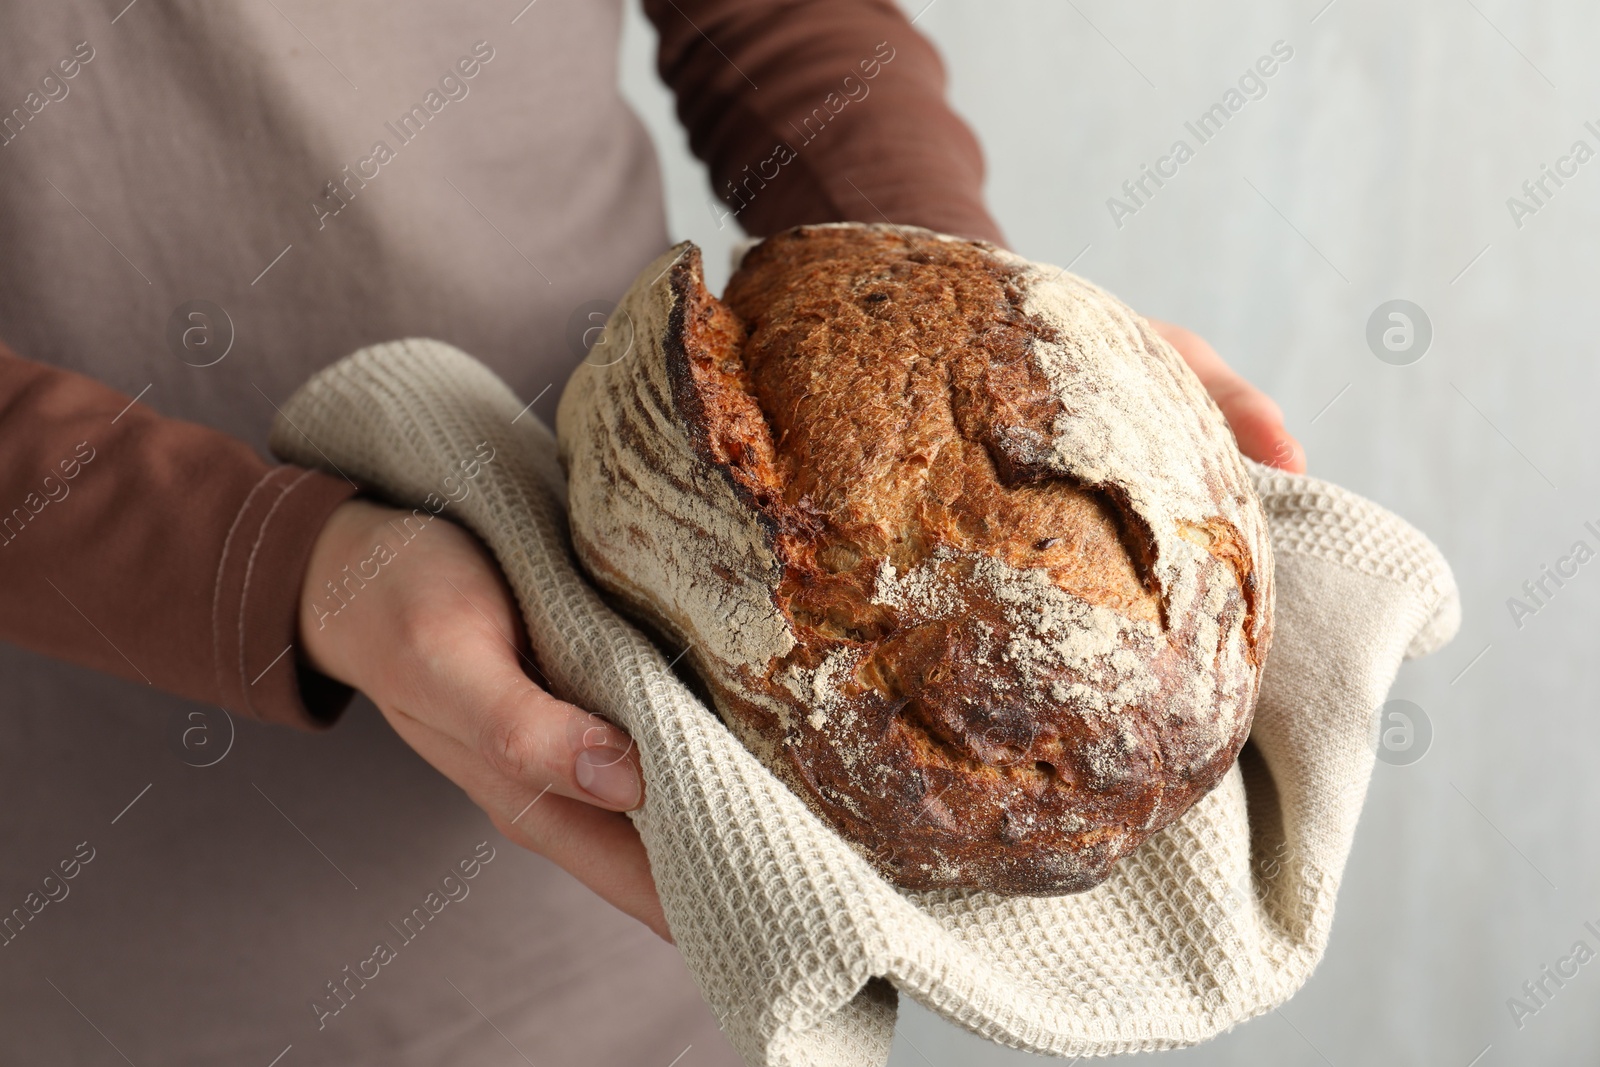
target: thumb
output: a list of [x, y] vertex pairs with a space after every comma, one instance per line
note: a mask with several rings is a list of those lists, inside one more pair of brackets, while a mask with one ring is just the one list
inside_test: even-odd
[[480, 621], [458, 615], [455, 627], [427, 642], [422, 655], [414, 658], [411, 682], [387, 702], [393, 710], [451, 738], [480, 761], [480, 773], [518, 787], [531, 787], [616, 811], [633, 810], [643, 802], [643, 787], [637, 752], [630, 735], [606, 719], [551, 695], [529, 678], [522, 668], [521, 655], [506, 637]]

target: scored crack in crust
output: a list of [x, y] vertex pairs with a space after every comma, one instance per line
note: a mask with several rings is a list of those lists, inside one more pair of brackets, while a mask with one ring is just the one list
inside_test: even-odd
[[1081, 891], [1105, 879], [1113, 863], [1212, 789], [1246, 740], [1271, 628], [1271, 561], [1264, 518], [1225, 422], [1180, 359], [1140, 318], [1088, 282], [987, 245], [897, 226], [806, 226], [770, 238], [749, 252], [720, 302], [705, 289], [693, 245], [647, 269], [619, 309], [636, 341], [635, 358], [579, 368], [562, 399], [558, 428], [569, 478], [574, 547], [586, 568], [629, 612], [680, 646], [719, 713], [745, 745], [894, 882], [906, 889], [967, 888], [1036, 895]]

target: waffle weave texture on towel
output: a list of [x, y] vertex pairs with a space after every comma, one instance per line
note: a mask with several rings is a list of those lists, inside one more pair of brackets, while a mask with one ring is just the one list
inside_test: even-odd
[[1032, 1051], [1071, 1058], [1195, 1044], [1282, 1003], [1304, 983], [1326, 947], [1339, 884], [1375, 758], [1370, 724], [1402, 661], [1442, 647], [1459, 626], [1459, 601], [1448, 565], [1425, 536], [1382, 508], [1326, 482], [1251, 465], [1272, 532], [1277, 572], [1276, 630], [1249, 746], [1218, 788], [1122, 862], [1107, 881], [1085, 894], [1052, 898], [1005, 898], [970, 890], [906, 895], [887, 883], [746, 751], [668, 666], [678, 650], [662, 650], [612, 610], [576, 568], [565, 528], [565, 488], [553, 436], [490, 371], [454, 347], [426, 339], [366, 347], [316, 375], [284, 405], [271, 445], [286, 460], [341, 472], [394, 504], [417, 507], [485, 441], [496, 450], [466, 496], [443, 513], [475, 531], [492, 549], [519, 601], [539, 666], [562, 698], [616, 721], [637, 739], [647, 786], [645, 806], [635, 815], [676, 943], [735, 1046], [752, 1066], [863, 1067], [888, 1061], [898, 991], [987, 1039]]

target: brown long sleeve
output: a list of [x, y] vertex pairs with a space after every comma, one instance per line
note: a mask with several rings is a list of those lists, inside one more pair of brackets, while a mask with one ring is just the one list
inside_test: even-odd
[[344, 481], [295, 467], [270, 465], [244, 443], [205, 427], [161, 415], [91, 378], [24, 360], [0, 345], [0, 639], [262, 720], [308, 727], [331, 720], [349, 697], [348, 690], [301, 666], [293, 650], [300, 585], [314, 539], [331, 510], [355, 491]]
[[890, 0], [645, 0], [644, 7], [660, 33], [659, 70], [677, 96], [679, 117], [689, 131], [691, 148], [711, 168], [716, 192], [745, 231], [758, 236], [805, 222], [852, 221], [906, 223], [1002, 243], [1001, 234], [982, 201], [983, 161], [976, 138], [944, 101], [944, 71], [936, 52]]

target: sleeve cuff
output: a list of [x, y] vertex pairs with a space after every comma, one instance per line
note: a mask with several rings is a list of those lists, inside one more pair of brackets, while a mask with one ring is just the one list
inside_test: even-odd
[[213, 629], [218, 690], [225, 708], [257, 720], [313, 730], [333, 724], [353, 696], [353, 689], [315, 671], [299, 656], [298, 611], [301, 586], [315, 540], [334, 509], [358, 491], [344, 480], [289, 465], [270, 470], [250, 491], [233, 522], [219, 562], [213, 600]]

